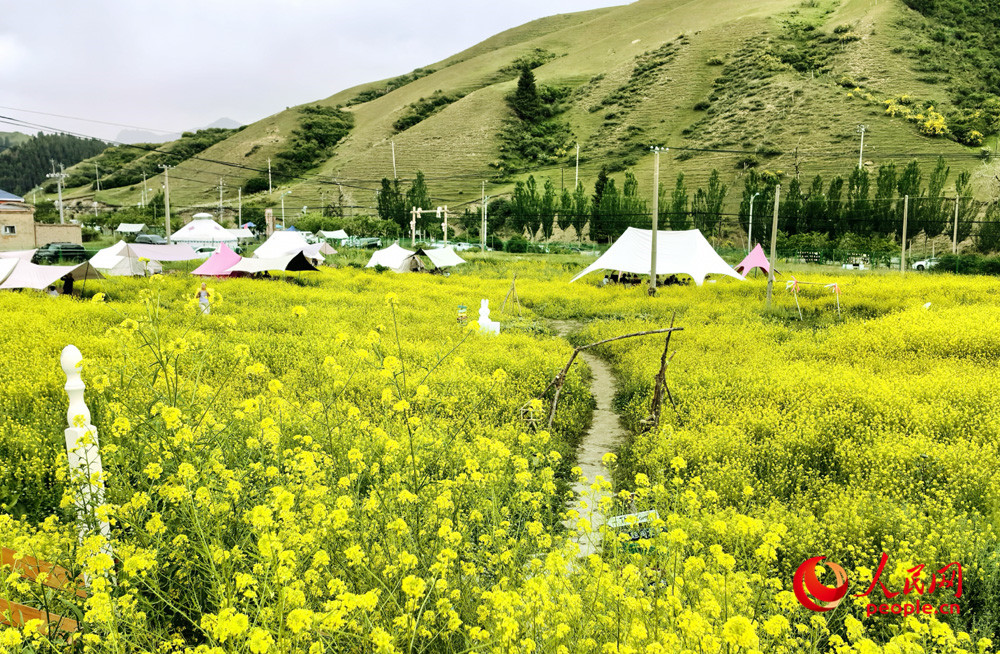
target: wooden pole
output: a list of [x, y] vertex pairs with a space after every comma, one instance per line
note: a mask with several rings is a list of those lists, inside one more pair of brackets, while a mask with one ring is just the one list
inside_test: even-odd
[[776, 246], [780, 193], [780, 185], [775, 186], [775, 196], [771, 238], [770, 257], [770, 262], [768, 276], [766, 303], [767, 308], [770, 309], [772, 300], [773, 286], [775, 275]]
[[648, 294], [651, 296], [655, 295], [657, 282], [656, 277], [658, 223], [659, 201], [659, 175], [660, 153], [659, 148], [654, 148], [653, 194], [652, 212], [651, 251], [650, 274]]

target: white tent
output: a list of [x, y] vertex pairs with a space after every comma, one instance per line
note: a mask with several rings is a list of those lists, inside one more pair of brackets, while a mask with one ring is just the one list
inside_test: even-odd
[[404, 249], [397, 244], [393, 244], [384, 249], [375, 251], [372, 256], [366, 267], [370, 268], [380, 266], [391, 269], [398, 273], [402, 273], [420, 270], [424, 267], [422, 263], [415, 252]]
[[[716, 252], [698, 229], [683, 231], [658, 231], [656, 275], [686, 274], [692, 277], [697, 285], [701, 285], [708, 274], [724, 275], [742, 280], [742, 276], [735, 272]], [[650, 275], [652, 231], [629, 227], [622, 235], [600, 258], [571, 280], [575, 281], [581, 277], [596, 270], [620, 271], [642, 275]]]
[[300, 252], [304, 253], [307, 258], [323, 260], [323, 256], [321, 252], [322, 244], [309, 244], [302, 232], [294, 231], [282, 231], [274, 233], [254, 251], [254, 258], [272, 258], [290, 256]]
[[436, 268], [444, 268], [458, 265], [466, 262], [449, 246], [432, 249], [422, 249], [417, 252], [418, 255], [422, 254], [427, 256]]
[[168, 245], [144, 244], [130, 243], [129, 247], [138, 257], [158, 261], [189, 261], [199, 258], [191, 246], [186, 244], [172, 244]]
[[291, 255], [268, 258], [244, 258], [228, 269], [228, 273], [241, 273], [250, 274], [268, 271], [318, 271], [311, 263], [303, 252], [297, 252]]
[[138, 234], [145, 230], [145, 224], [137, 223], [122, 223], [116, 228], [115, 232], [127, 234]]
[[[163, 268], [160, 263], [147, 257], [140, 257], [125, 241], [120, 241], [114, 245], [99, 251], [90, 259], [90, 264], [96, 269], [108, 276], [145, 276], [151, 274], [161, 273]], [[140, 262], [140, 258], [148, 260]]]
[[17, 264], [0, 285], [0, 289], [14, 289], [25, 288], [41, 290], [53, 285], [65, 276], [70, 275], [75, 282], [90, 279], [103, 279], [102, 275], [87, 262], [72, 266], [37, 265], [24, 260], [14, 260]]
[[328, 231], [319, 230], [316, 235], [323, 239], [330, 240], [336, 240], [343, 241], [348, 239], [349, 237], [345, 230], [339, 229], [340, 230]]
[[0, 259], [0, 283], [2, 283], [10, 274], [17, 265], [20, 259], [14, 258], [8, 258], [4, 259]]
[[228, 229], [229, 232], [238, 239], [245, 240], [254, 238], [255, 236], [252, 231], [248, 228], [242, 227], [244, 228], [232, 229]]
[[0, 252], [0, 259], [22, 259], [26, 261], [30, 261], [37, 250], [35, 249], [31, 249], [29, 250], [6, 251]]
[[[193, 220], [178, 230], [172, 235], [171, 240], [177, 243], [186, 243], [192, 247], [215, 246], [224, 243], [232, 247], [236, 245], [238, 239], [225, 228], [212, 219], [209, 214], [196, 214]], [[210, 216], [207, 218], [199, 218], [202, 216]]]

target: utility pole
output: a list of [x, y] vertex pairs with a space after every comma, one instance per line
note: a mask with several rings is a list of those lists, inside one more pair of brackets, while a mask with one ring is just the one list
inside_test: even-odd
[[100, 191], [101, 189], [100, 184], [99, 167], [97, 162], [95, 160], [95, 175], [96, 187], [95, 192]]
[[659, 201], [659, 179], [660, 157], [660, 149], [657, 145], [651, 148], [654, 153], [653, 186], [652, 222], [651, 239], [651, 250], [650, 273], [648, 293], [650, 296], [654, 296], [656, 292], [657, 281], [656, 276], [658, 225]]
[[779, 209], [780, 185], [775, 186], [775, 197], [771, 236], [771, 242], [769, 268], [767, 290], [767, 308], [770, 309], [771, 305], [775, 272], [776, 248]]
[[145, 208], [147, 203], [146, 197], [147, 181], [146, 174], [143, 170], [143, 185], [141, 191], [141, 203], [143, 208]]
[[418, 209], [414, 206], [411, 210], [411, 220], [410, 224], [411, 228], [411, 247], [415, 246], [416, 225]]
[[579, 157], [580, 147], [577, 141], [576, 148], [576, 165], [575, 182], [574, 191], [579, 184]]
[[242, 227], [242, 187], [238, 187], [238, 227]]
[[164, 164], [160, 164], [160, 168], [164, 170], [164, 191], [165, 195], [164, 199], [165, 205], [165, 237], [168, 244], [171, 244], [171, 219], [170, 208], [169, 185], [169, 170], [172, 166]]
[[220, 224], [223, 219], [223, 199], [224, 179], [220, 177], [219, 190], [219, 215], [218, 213]]
[[62, 183], [66, 176], [63, 170], [63, 165], [60, 163], [60, 172], [56, 173], [54, 172], [46, 175], [47, 178], [55, 178], [57, 182], [58, 202], [59, 208], [60, 224], [65, 224], [63, 203], [62, 196]]
[[486, 249], [487, 215], [487, 201], [485, 193], [485, 180], [482, 183], [482, 211], [481, 218], [482, 222], [481, 227], [481, 248], [484, 253]]
[[273, 193], [272, 181], [271, 166], [271, 159], [269, 156], [268, 160], [268, 173], [269, 191], [269, 195]]
[[955, 203], [954, 229], [953, 236], [953, 254], [957, 254], [957, 237], [958, 229], [959, 211], [960, 197], [956, 196]]
[[859, 169], [863, 167], [863, 160], [864, 138], [865, 133], [867, 129], [867, 125], [861, 124], [857, 126], [857, 131], [860, 135], [861, 139], [859, 157]]
[[391, 141], [392, 153], [392, 161], [393, 165], [394, 179], [398, 179], [396, 164], [394, 141]]
[[754, 199], [761, 194], [758, 192], [752, 195], [750, 202], [749, 218], [748, 239], [748, 255], [750, 254], [752, 247], [752, 237], [753, 217]]
[[902, 233], [902, 245], [900, 266], [901, 274], [905, 274], [906, 268], [906, 255], [907, 239], [908, 217], [908, 194], [904, 198], [904, 209]]

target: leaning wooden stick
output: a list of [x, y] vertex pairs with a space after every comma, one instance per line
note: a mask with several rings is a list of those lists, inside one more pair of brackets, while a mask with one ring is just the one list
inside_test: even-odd
[[[663, 353], [661, 357], [661, 365], [658, 373], [655, 378], [654, 392], [651, 410], [650, 422], [654, 430], [658, 427], [661, 413], [661, 408], [664, 391], [676, 413], [677, 408], [676, 404], [665, 381], [665, 372], [676, 351], [668, 357], [669, 346], [672, 332], [668, 332]], [[673, 327], [676, 315], [676, 311], [671, 318], [671, 327]]]
[[683, 328], [670, 326], [670, 328], [638, 332], [610, 338], [584, 345], [575, 348], [567, 363], [564, 367], [539, 395], [538, 400], [542, 398], [549, 389], [555, 387], [555, 391], [551, 406], [547, 424], [547, 428], [551, 429], [562, 388], [569, 370], [579, 353], [587, 349], [608, 343], [629, 338], [666, 333], [683, 330]]

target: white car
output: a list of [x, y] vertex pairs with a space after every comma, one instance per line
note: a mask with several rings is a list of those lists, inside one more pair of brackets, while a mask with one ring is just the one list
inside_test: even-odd
[[911, 264], [911, 269], [922, 271], [934, 267], [938, 266], [938, 259], [934, 258], [926, 259], [915, 261]]

